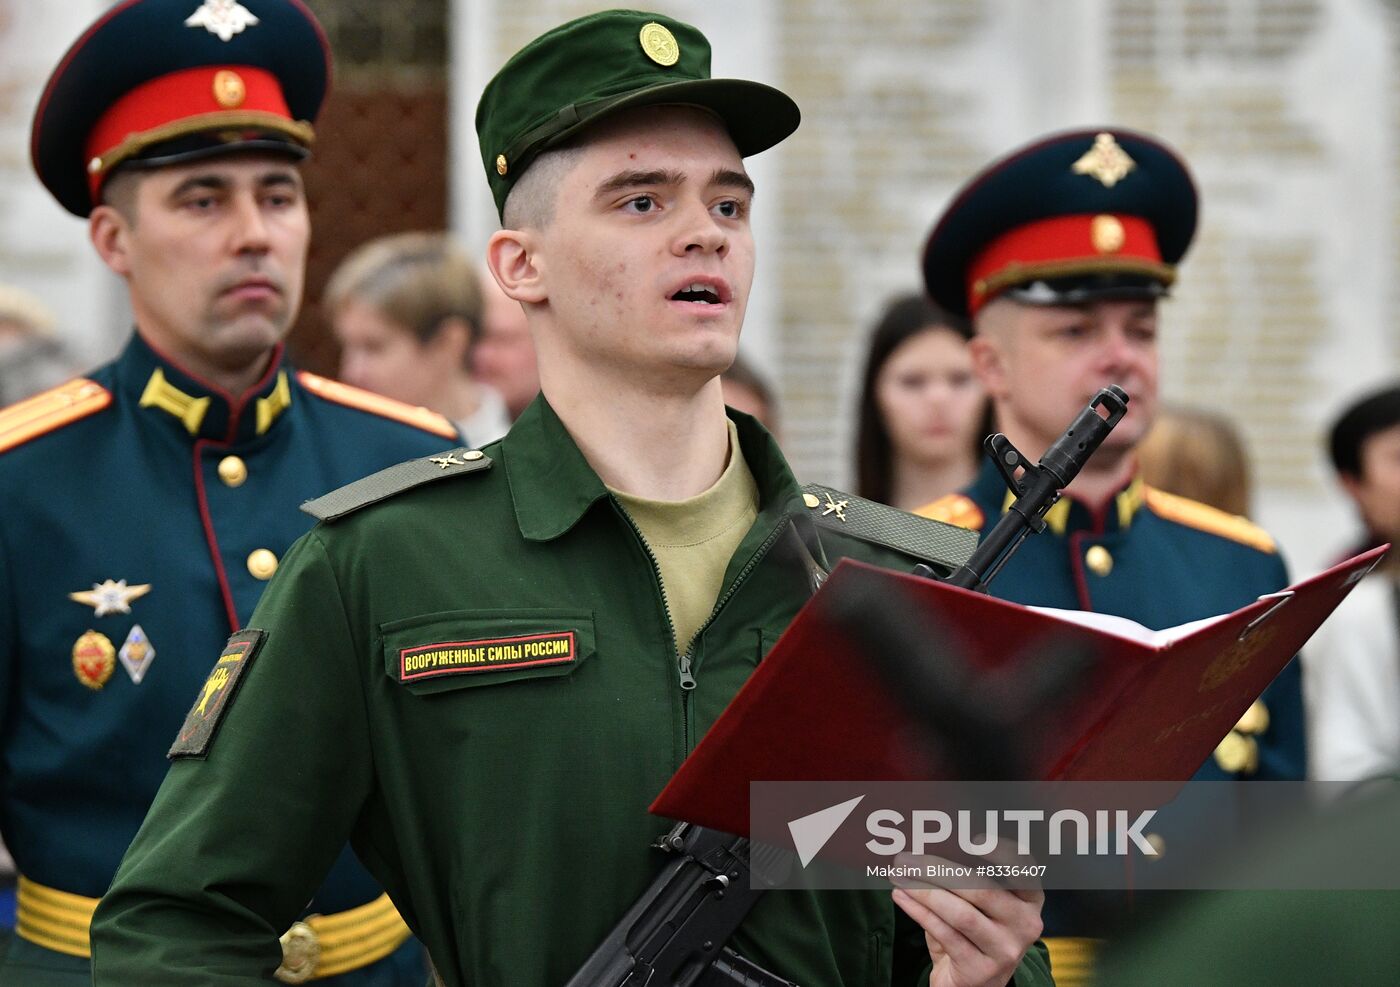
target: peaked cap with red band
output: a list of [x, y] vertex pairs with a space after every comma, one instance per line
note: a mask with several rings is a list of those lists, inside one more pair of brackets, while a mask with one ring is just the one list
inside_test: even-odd
[[1184, 162], [1171, 148], [1151, 136], [1122, 129], [1101, 128], [1060, 133], [1043, 138], [987, 166], [954, 197], [928, 238], [923, 260], [925, 283], [932, 300], [950, 311], [967, 317], [1000, 295], [1028, 304], [1078, 304], [1101, 298], [1156, 298], [1165, 294], [1195, 233], [1198, 194]]
[[63, 207], [78, 216], [87, 216], [95, 206], [103, 183], [120, 167], [154, 167], [237, 151], [262, 150], [305, 157], [314, 138], [312, 125], [323, 103], [330, 81], [331, 57], [324, 32], [302, 0], [126, 0], [105, 13], [71, 47], [49, 79], [32, 124], [31, 155], [36, 174]]

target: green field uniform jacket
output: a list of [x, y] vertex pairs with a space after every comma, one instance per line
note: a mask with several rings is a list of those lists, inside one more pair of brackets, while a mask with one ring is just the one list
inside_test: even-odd
[[[277, 966], [276, 934], [292, 921], [347, 837], [428, 948], [444, 982], [453, 987], [556, 987], [566, 981], [649, 882], [663, 861], [648, 845], [670, 825], [646, 809], [808, 597], [808, 579], [788, 529], [794, 523], [813, 552], [833, 563], [844, 554], [908, 569], [913, 560], [811, 526], [799, 488], [772, 438], [746, 416], [736, 415], [742, 451], [759, 487], [761, 513], [727, 568], [724, 590], [687, 656], [677, 657], [658, 571], [644, 542], [542, 398], [501, 441], [484, 447], [491, 466], [424, 484], [313, 530], [288, 554], [249, 624], [224, 653], [222, 683], [206, 685], [184, 729], [184, 747], [207, 752], [177, 759], [93, 924], [94, 974], [98, 987], [159, 983], [244, 984]], [[884, 892], [773, 892], [763, 897], [731, 944], [748, 958], [807, 987], [889, 985], [895, 956], [895, 908]], [[1050, 983], [1038, 947], [1023, 964], [1016, 983]]]

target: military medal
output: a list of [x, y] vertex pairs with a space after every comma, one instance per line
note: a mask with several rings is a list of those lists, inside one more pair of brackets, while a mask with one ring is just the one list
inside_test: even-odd
[[247, 28], [259, 23], [259, 19], [236, 0], [206, 0], [197, 10], [184, 21], [185, 25], [191, 27], [203, 27], [210, 33], [218, 36], [221, 41], [227, 42]]
[[101, 690], [115, 670], [115, 650], [111, 641], [106, 635], [90, 630], [79, 637], [73, 646], [72, 659], [75, 675], [84, 686], [94, 690]]
[[151, 591], [151, 584], [143, 584], [128, 586], [126, 580], [107, 580], [99, 583], [94, 583], [90, 591], [79, 591], [70, 593], [69, 598], [74, 601], [94, 608], [96, 617], [101, 617], [111, 614], [127, 614], [131, 612], [130, 603]]
[[134, 684], [140, 684], [156, 653], [140, 625], [133, 625], [118, 653], [118, 657]]

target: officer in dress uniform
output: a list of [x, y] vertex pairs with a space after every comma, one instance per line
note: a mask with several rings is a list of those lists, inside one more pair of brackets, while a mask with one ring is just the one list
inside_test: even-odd
[[[1157, 401], [1157, 309], [1194, 234], [1198, 198], [1186, 165], [1173, 150], [1151, 136], [1115, 128], [1059, 133], [1039, 140], [988, 166], [957, 194], [931, 233], [922, 264], [933, 301], [973, 320], [973, 363], [994, 404], [998, 428], [1034, 462], [1100, 387], [1116, 382], [1130, 395], [1128, 412], [1046, 518], [1048, 530], [1028, 540], [991, 585], [991, 594], [1020, 603], [1114, 614], [1157, 629], [1232, 611], [1286, 585], [1288, 575], [1271, 536], [1247, 520], [1150, 487], [1138, 477], [1133, 451], [1151, 424]], [[1196, 774], [1196, 779], [1301, 779], [1305, 768], [1299, 668], [1292, 661]], [[1058, 984], [1080, 984], [1090, 972], [1097, 940], [1123, 910], [1118, 896], [1049, 893], [1045, 928]], [[1013, 499], [990, 461], [968, 489], [933, 502], [916, 513], [980, 530], [997, 521]], [[1153, 835], [1162, 852], [1172, 853], [1172, 835]]]
[[[294, 369], [283, 357], [282, 340], [299, 307], [309, 226], [298, 163], [308, 152], [329, 76], [329, 55], [320, 26], [297, 0], [128, 0], [103, 15], [70, 50], [49, 81], [33, 125], [33, 162], [41, 180], [67, 210], [87, 219], [101, 258], [128, 283], [136, 331], [115, 362], [0, 412], [0, 765], [0, 826], [20, 872], [17, 928], [0, 971], [4, 985], [89, 984], [89, 921], [167, 770], [166, 752], [191, 704], [197, 704], [219, 642], [245, 623], [288, 546], [309, 526], [301, 502], [405, 457], [453, 446], [456, 431], [439, 416]], [[422, 953], [386, 896], [347, 850], [293, 927], [265, 930], [272, 944], [284, 932], [281, 982], [422, 987]], [[228, 851], [253, 853], [280, 821], [271, 810]], [[299, 753], [290, 747], [278, 754], [294, 765]]]

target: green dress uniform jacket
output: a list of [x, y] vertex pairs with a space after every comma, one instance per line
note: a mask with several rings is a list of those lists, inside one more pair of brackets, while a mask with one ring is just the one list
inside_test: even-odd
[[[542, 397], [467, 470], [441, 463], [444, 476], [312, 530], [291, 552], [243, 635], [224, 651], [235, 678], [220, 721], [192, 713], [171, 772], [94, 922], [96, 985], [149, 985], [147, 970], [167, 971], [170, 983], [244, 984], [276, 963], [270, 934], [292, 918], [347, 836], [424, 942], [448, 987], [554, 987], [566, 981], [649, 882], [663, 861], [649, 846], [669, 825], [646, 808], [809, 596], [807, 572], [787, 531], [794, 525], [817, 558], [850, 555], [908, 568], [914, 559], [812, 528], [799, 489], [774, 441], [751, 418], [735, 413], [741, 447], [760, 492], [759, 517], [728, 564], [723, 591], [687, 655], [677, 656], [657, 567], [645, 543]], [[777, 891], [763, 897], [732, 943], [742, 955], [807, 986], [888, 987], [897, 949], [895, 909], [887, 893]], [[1050, 983], [1039, 947], [1024, 959], [1015, 983]]]
[[[403, 421], [368, 411], [382, 400], [294, 370], [275, 356], [264, 379], [239, 401], [194, 378], [135, 335], [118, 359], [84, 378], [0, 415], [0, 576], [0, 826], [23, 879], [18, 937], [0, 969], [2, 984], [89, 984], [84, 904], [104, 894], [167, 771], [166, 752], [223, 639], [248, 619], [278, 559], [311, 524], [298, 507], [306, 499], [409, 456], [450, 446], [456, 433], [441, 418], [401, 405]], [[307, 887], [287, 921], [307, 912], [339, 913], [377, 899], [383, 893], [347, 850], [320, 888]], [[409, 950], [332, 983], [421, 986], [421, 961]], [[275, 807], [264, 805], [261, 825], [277, 826]]]

